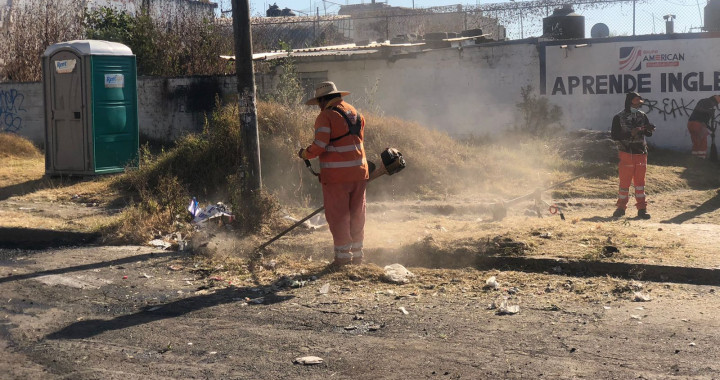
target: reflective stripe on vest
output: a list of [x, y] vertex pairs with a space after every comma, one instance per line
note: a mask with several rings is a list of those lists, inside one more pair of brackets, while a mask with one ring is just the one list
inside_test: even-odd
[[320, 168], [345, 168], [359, 166], [365, 165], [366, 161], [364, 158], [359, 160], [346, 161], [326, 162], [320, 162]]
[[329, 152], [343, 152], [358, 151], [362, 151], [363, 147], [362, 144], [352, 144], [354, 145], [349, 145], [337, 147], [332, 145], [328, 145], [325, 149]]
[[331, 131], [330, 127], [319, 127], [315, 130], [315, 134], [320, 133], [331, 133]]

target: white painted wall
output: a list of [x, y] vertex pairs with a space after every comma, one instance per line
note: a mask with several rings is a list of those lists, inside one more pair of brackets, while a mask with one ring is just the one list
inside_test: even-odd
[[[209, 17], [213, 17], [216, 3], [206, 3], [197, 1], [181, 0], [152, 0], [150, 3], [151, 14], [156, 17], [175, 15], [180, 11], [187, 10]], [[144, 0], [88, 0], [88, 6], [91, 8], [108, 7], [134, 14], [141, 8]]]
[[315, 56], [312, 62], [298, 61], [297, 66], [300, 73], [327, 70], [328, 80], [334, 81], [338, 87], [351, 92], [348, 100], [361, 106], [367, 102], [367, 93], [378, 80], [378, 88], [371, 96], [374, 103], [379, 105], [386, 114], [417, 121], [431, 127], [458, 135], [479, 134], [496, 131], [513, 123], [515, 116], [515, 104], [520, 96], [520, 88], [529, 85], [536, 86], [539, 76], [537, 50], [535, 45], [526, 42], [483, 47], [475, 46], [462, 49], [445, 49], [429, 51], [393, 60], [359, 58], [351, 61], [334, 59], [322, 60]]
[[[688, 150], [690, 140], [686, 126], [688, 118], [698, 99], [720, 93], [720, 53], [717, 49], [720, 36], [709, 33], [693, 33], [563, 41], [538, 42], [534, 39], [506, 44], [493, 44], [427, 51], [395, 60], [377, 57], [359, 56], [352, 58], [334, 56], [298, 58], [297, 66], [300, 72], [327, 71], [327, 77], [344, 90], [352, 91], [349, 102], [362, 103], [363, 93], [380, 77], [380, 85], [374, 99], [387, 114], [415, 120], [453, 135], [480, 134], [509, 128], [520, 119], [516, 105], [521, 99], [521, 87], [531, 85], [538, 95], [547, 97], [550, 103], [561, 107], [564, 115], [563, 124], [570, 129], [610, 130], [612, 116], [622, 109], [626, 90], [638, 90], [647, 100], [644, 109], [657, 127], [656, 133], [649, 141], [658, 146]], [[609, 90], [609, 77], [621, 75], [644, 79], [641, 86], [623, 87], [617, 94]], [[622, 66], [620, 48], [634, 49], [636, 64]], [[672, 88], [668, 83], [671, 75], [690, 79], [678, 89]], [[569, 77], [578, 78], [580, 84], [570, 92]], [[558, 77], [565, 86], [565, 92], [555, 88]], [[593, 80], [584, 87], [592, 88], [583, 91], [582, 80]], [[596, 90], [598, 78], [601, 82], [599, 95]], [[544, 84], [547, 91], [539, 92]]]
[[[720, 70], [717, 46], [720, 40], [707, 33], [677, 35], [669, 39], [659, 36], [651, 36], [602, 41], [594, 41], [591, 45], [582, 47], [551, 45], [544, 47], [546, 54], [546, 94], [550, 101], [561, 106], [568, 121], [578, 128], [582, 127], [603, 130], [610, 129], [612, 116], [624, 107], [624, 92], [637, 91], [647, 100], [643, 109], [657, 128], [656, 133], [649, 140], [656, 145], [689, 150], [690, 139], [687, 129], [687, 120], [698, 100], [720, 93]], [[610, 86], [612, 78], [627, 80], [627, 86], [623, 85], [619, 92]], [[671, 78], [682, 78], [680, 89], [670, 85]], [[570, 80], [580, 85], [571, 89]]]

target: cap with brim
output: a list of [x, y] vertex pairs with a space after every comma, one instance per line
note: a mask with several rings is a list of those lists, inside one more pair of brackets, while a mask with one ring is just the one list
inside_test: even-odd
[[630, 100], [634, 100], [635, 98], [639, 98], [641, 103], [644, 103], [644, 100], [640, 94], [636, 92], [630, 92], [629, 91], [628, 96], [630, 99]]
[[339, 91], [333, 82], [329, 81], [325, 81], [318, 84], [315, 90], [314, 98], [311, 98], [304, 103], [307, 105], [316, 105], [320, 103], [318, 99], [324, 96], [335, 94], [339, 94], [342, 96], [346, 96], [350, 94], [350, 92], [344, 91]]

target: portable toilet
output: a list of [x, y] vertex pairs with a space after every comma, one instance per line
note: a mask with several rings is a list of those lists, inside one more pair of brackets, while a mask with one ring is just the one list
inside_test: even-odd
[[120, 43], [95, 40], [77, 40], [50, 45], [43, 54], [43, 70], [45, 114], [46, 173], [52, 175], [88, 175], [121, 172], [129, 165], [137, 165], [139, 146], [139, 134], [137, 110], [137, 87], [136, 60], [130, 48]]

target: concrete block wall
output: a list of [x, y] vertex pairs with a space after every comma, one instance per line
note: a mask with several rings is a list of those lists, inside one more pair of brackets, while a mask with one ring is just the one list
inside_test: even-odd
[[7, 132], [17, 133], [31, 140], [39, 145], [44, 144], [44, 113], [43, 90], [42, 83], [36, 82], [30, 83], [0, 83], [0, 131]]
[[236, 92], [237, 81], [235, 76], [211, 76], [207, 77], [159, 78], [148, 77], [139, 79], [138, 88], [138, 113], [140, 128], [140, 132], [143, 137], [163, 142], [172, 141], [184, 133], [202, 131], [205, 121], [205, 117], [210, 115], [216, 104], [216, 97], [225, 101], [231, 101], [232, 97]]
[[[205, 121], [205, 116], [210, 114], [214, 108], [216, 96], [226, 103], [235, 101], [237, 90], [237, 80], [234, 76], [227, 76], [167, 78], [143, 77], [138, 79], [138, 112], [140, 133], [142, 137], [168, 143], [185, 133], [202, 131]], [[43, 85], [39, 81], [30, 83], [0, 83], [0, 132], [16, 133], [29, 139], [39, 146], [44, 146], [45, 136], [44, 105]], [[271, 90], [272, 78], [266, 75], [257, 75], [257, 85], [259, 95]]]

